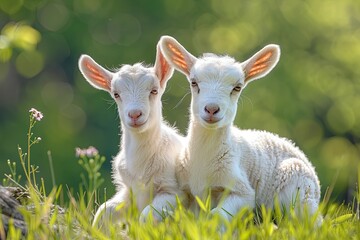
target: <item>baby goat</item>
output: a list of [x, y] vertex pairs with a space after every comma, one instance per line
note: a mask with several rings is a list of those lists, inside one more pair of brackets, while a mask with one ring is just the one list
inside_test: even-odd
[[[168, 36], [163, 36], [160, 41], [160, 46], [165, 58], [178, 70], [186, 76], [191, 86], [192, 98], [190, 111], [191, 117], [188, 132], [188, 144], [185, 157], [182, 161], [179, 173], [180, 188], [190, 191], [193, 195], [203, 197], [209, 188], [212, 192], [212, 201], [216, 207], [212, 210], [212, 214], [219, 214], [226, 219], [235, 214], [243, 207], [253, 208], [259, 204], [263, 204], [267, 207], [274, 207], [274, 200], [277, 195], [280, 205], [289, 208], [297, 198], [301, 207], [307, 206], [310, 214], [314, 214], [318, 208], [320, 197], [320, 190], [319, 181], [314, 168], [301, 150], [288, 140], [268, 132], [252, 130], [241, 130], [232, 125], [237, 111], [237, 102], [243, 88], [251, 81], [262, 77], [269, 73], [275, 66], [279, 60], [280, 50], [277, 45], [268, 45], [255, 54], [249, 59], [241, 64], [228, 56], [219, 56], [212, 54], [206, 54], [200, 58], [195, 57], [173, 38]], [[228, 193], [222, 196], [222, 192]]]
[[[184, 137], [180, 136], [177, 132], [163, 121], [161, 98], [166, 87], [167, 82], [173, 73], [173, 69], [164, 58], [158, 46], [156, 60], [154, 67], [146, 67], [139, 63], [132, 65], [123, 65], [117, 72], [113, 73], [103, 68], [87, 55], [82, 55], [79, 60], [79, 68], [84, 77], [93, 87], [109, 92], [117, 104], [119, 114], [121, 121], [121, 129], [122, 133], [120, 151], [112, 162], [114, 184], [117, 188], [117, 193], [109, 200], [101, 205], [94, 218], [94, 225], [99, 221], [104, 225], [104, 220], [118, 221], [122, 219], [125, 210], [130, 204], [130, 195], [135, 195], [138, 210], [141, 211], [140, 220], [145, 220], [151, 209], [156, 208], [152, 211], [155, 220], [161, 220], [160, 213], [171, 205], [176, 206], [176, 195], [180, 193], [175, 173], [176, 160], [180, 152], [184, 147]], [[124, 208], [119, 211], [115, 208], [123, 202]]]

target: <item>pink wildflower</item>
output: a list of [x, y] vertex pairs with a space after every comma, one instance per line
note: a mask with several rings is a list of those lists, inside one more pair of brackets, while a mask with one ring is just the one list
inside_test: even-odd
[[38, 121], [39, 121], [43, 118], [43, 114], [39, 111], [34, 108], [32, 108], [28, 111], [31, 113], [32, 113], [33, 118]]
[[95, 147], [91, 146], [90, 147], [83, 149], [82, 149], [78, 147], [74, 150], [76, 151], [75, 153], [76, 157], [82, 157], [86, 156], [90, 158], [95, 156], [98, 155], [98, 151]]

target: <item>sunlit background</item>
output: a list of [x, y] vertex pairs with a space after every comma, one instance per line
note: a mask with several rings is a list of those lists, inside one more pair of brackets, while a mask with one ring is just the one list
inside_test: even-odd
[[[197, 57], [205, 52], [230, 55], [242, 62], [265, 45], [271, 43], [280, 44], [282, 53], [279, 64], [266, 78], [252, 83], [244, 90], [239, 106], [235, 124], [241, 128], [265, 129], [291, 139], [306, 153], [318, 172], [324, 194], [327, 188], [335, 187], [330, 197], [335, 201], [351, 201], [355, 185], [360, 156], [360, 5], [357, 0], [344, 0], [340, 1], [324, 0], [291, 1], [285, 0], [262, 1], [230, 0], [223, 1], [215, 0], [183, 1], [167, 0], [0, 0], [0, 174], [1, 180], [8, 171], [7, 160], [18, 161], [17, 147], [26, 148], [29, 109], [33, 107], [43, 112], [45, 118], [34, 127], [34, 135], [42, 137], [42, 141], [33, 147], [32, 160], [39, 168], [39, 177], [44, 177], [48, 189], [52, 187], [48, 157], [50, 150], [54, 163], [56, 183], [76, 189], [80, 181], [80, 169], [75, 156], [75, 147], [95, 146], [107, 160], [102, 170], [109, 195], [114, 191], [110, 176], [111, 159], [119, 149], [119, 120], [115, 106], [106, 92], [94, 89], [81, 76], [77, 66], [77, 60], [82, 53], [88, 54], [105, 67], [112, 69], [126, 63], [144, 62], [151, 65], [155, 59], [155, 46], [161, 35], [172, 35]], [[188, 124], [189, 88], [184, 76], [176, 71], [163, 98], [164, 116], [171, 124], [175, 124], [184, 135]]]

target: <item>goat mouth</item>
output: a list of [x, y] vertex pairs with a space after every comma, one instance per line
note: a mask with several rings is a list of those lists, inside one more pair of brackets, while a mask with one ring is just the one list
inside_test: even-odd
[[220, 121], [222, 118], [215, 117], [211, 116], [213, 117], [207, 117], [202, 119], [208, 124], [214, 124]]
[[136, 122], [130, 122], [128, 125], [132, 128], [139, 128], [143, 126], [144, 126], [147, 121], [140, 122], [134, 121]]

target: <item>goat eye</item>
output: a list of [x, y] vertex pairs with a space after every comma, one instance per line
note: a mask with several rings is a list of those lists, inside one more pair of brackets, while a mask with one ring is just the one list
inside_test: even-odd
[[197, 93], [199, 93], [200, 92], [200, 88], [198, 86], [197, 81], [196, 83], [195, 79], [191, 79], [191, 85], [193, 88], [197, 88]]
[[233, 91], [240, 92], [242, 88], [240, 87], [242, 86], [237, 86], [233, 88]]
[[151, 94], [156, 95], [158, 94], [158, 90], [157, 89], [153, 89], [151, 92]]
[[114, 98], [119, 98], [121, 96], [117, 93], [114, 93]]

